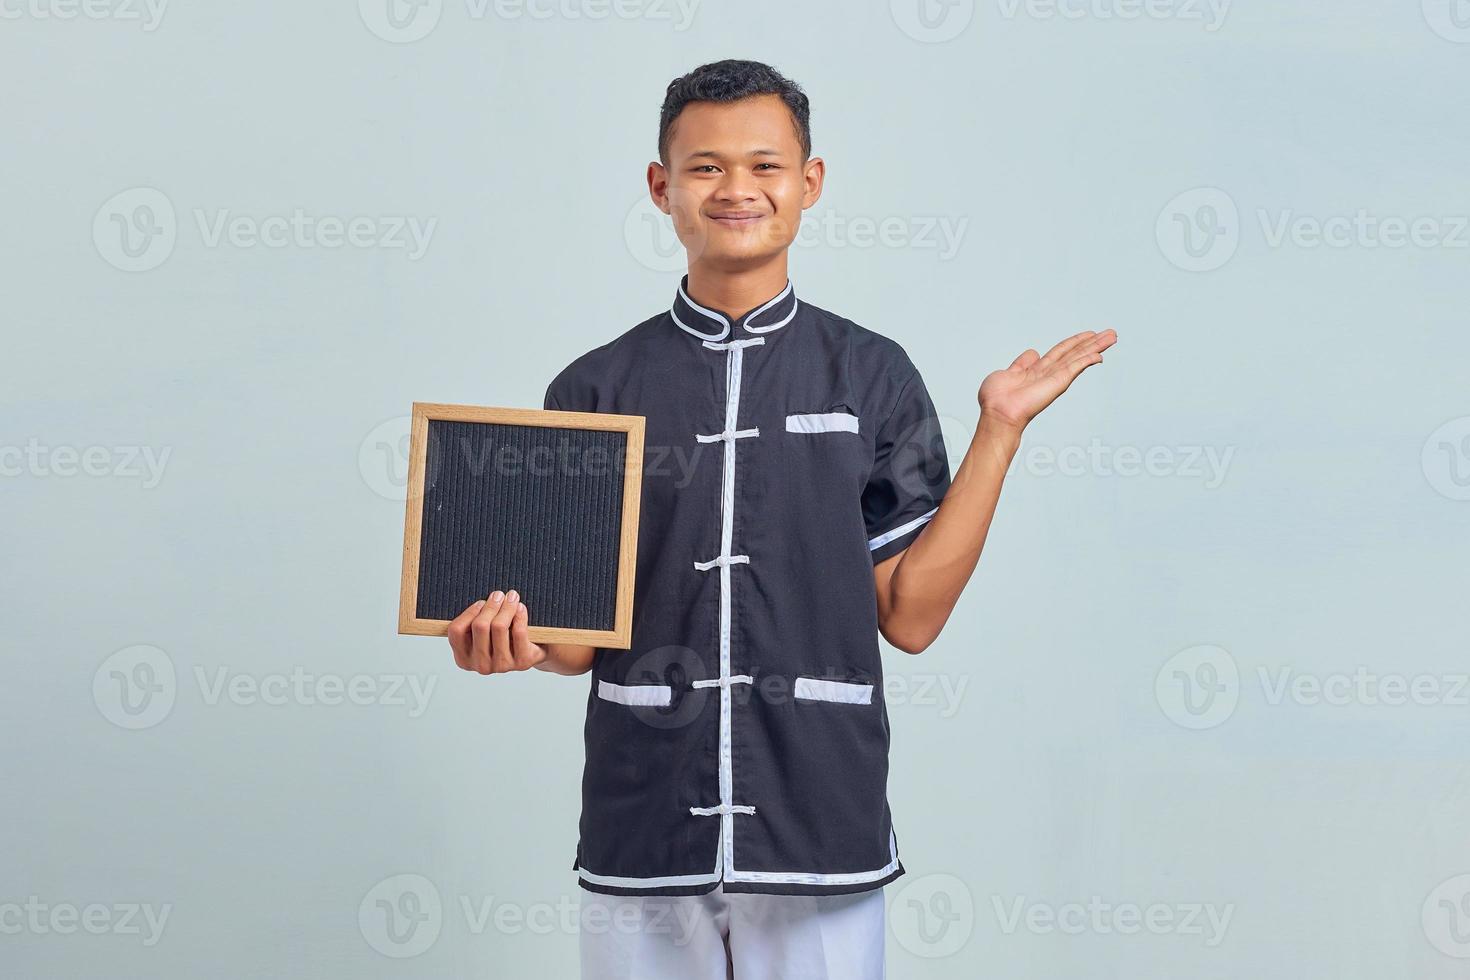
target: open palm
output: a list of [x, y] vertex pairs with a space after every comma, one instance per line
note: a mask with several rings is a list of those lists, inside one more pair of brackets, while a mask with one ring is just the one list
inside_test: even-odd
[[1103, 361], [1102, 353], [1117, 341], [1116, 331], [1109, 329], [1101, 332], [1085, 331], [1059, 342], [1044, 356], [1030, 348], [1016, 358], [1008, 368], [993, 372], [984, 379], [978, 394], [982, 414], [1022, 428], [1061, 395], [1085, 369]]

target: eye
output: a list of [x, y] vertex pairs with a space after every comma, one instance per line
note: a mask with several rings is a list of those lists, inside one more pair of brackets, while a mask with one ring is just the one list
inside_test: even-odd
[[757, 165], [757, 169], [760, 169], [762, 167], [769, 167], [773, 169], [780, 169], [779, 164], [768, 163], [762, 163]]
[[713, 165], [706, 164], [707, 165], [696, 166], [691, 172], [709, 172], [718, 169]]

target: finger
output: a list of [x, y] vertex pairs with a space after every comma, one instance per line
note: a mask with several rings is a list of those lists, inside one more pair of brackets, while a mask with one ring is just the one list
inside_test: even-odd
[[517, 670], [524, 670], [535, 666], [545, 658], [545, 649], [529, 639], [529, 615], [527, 607], [522, 601], [517, 608], [510, 624], [512, 653]]
[[1084, 351], [1100, 353], [1114, 345], [1118, 339], [1116, 331], [1112, 329], [1108, 329], [1096, 334], [1088, 343], [1074, 351], [1074, 356], [1080, 356]]
[[490, 624], [492, 673], [508, 672], [515, 669], [510, 643], [509, 626], [519, 604], [519, 594], [514, 590], [510, 590], [505, 595]]
[[473, 669], [482, 674], [491, 674], [493, 669], [491, 633], [491, 624], [503, 601], [503, 593], [497, 590], [491, 593], [481, 610], [470, 625], [472, 654], [471, 659]]
[[1068, 362], [1062, 369], [1065, 380], [1064, 391], [1083, 371], [1092, 366], [1103, 362], [1103, 355], [1099, 352], [1093, 352], [1075, 358]]
[[1066, 355], [1071, 349], [1094, 335], [1094, 331], [1083, 331], [1059, 342], [1040, 359], [1043, 364], [1050, 365], [1067, 359]]
[[1059, 353], [1055, 361], [1050, 364], [1050, 369], [1066, 372], [1070, 363], [1077, 358], [1100, 352], [1107, 349], [1117, 342], [1117, 333], [1111, 329], [1100, 332], [1089, 332], [1080, 341], [1072, 337], [1070, 345]]
[[485, 604], [485, 600], [477, 600], [460, 613], [449, 625], [447, 635], [458, 667], [465, 670], [472, 670], [470, 624]]
[[1027, 348], [1010, 364], [1009, 369], [1018, 369], [1023, 370], [1030, 367], [1040, 360], [1040, 356], [1036, 350]]

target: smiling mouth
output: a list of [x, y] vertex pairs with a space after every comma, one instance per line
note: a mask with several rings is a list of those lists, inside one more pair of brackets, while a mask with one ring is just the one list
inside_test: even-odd
[[753, 213], [749, 214], [711, 215], [711, 220], [726, 227], [737, 228], [748, 227], [763, 219], [765, 215]]

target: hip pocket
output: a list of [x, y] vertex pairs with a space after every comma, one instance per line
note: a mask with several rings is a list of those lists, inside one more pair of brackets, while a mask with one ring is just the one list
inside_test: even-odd
[[598, 681], [598, 696], [605, 700], [631, 706], [666, 707], [670, 705], [672, 697], [672, 687], [665, 685], [640, 685], [626, 686], [603, 681]]
[[871, 703], [874, 685], [835, 681], [809, 677], [796, 677], [794, 689], [794, 697], [799, 700], [820, 701], [866, 705]]

